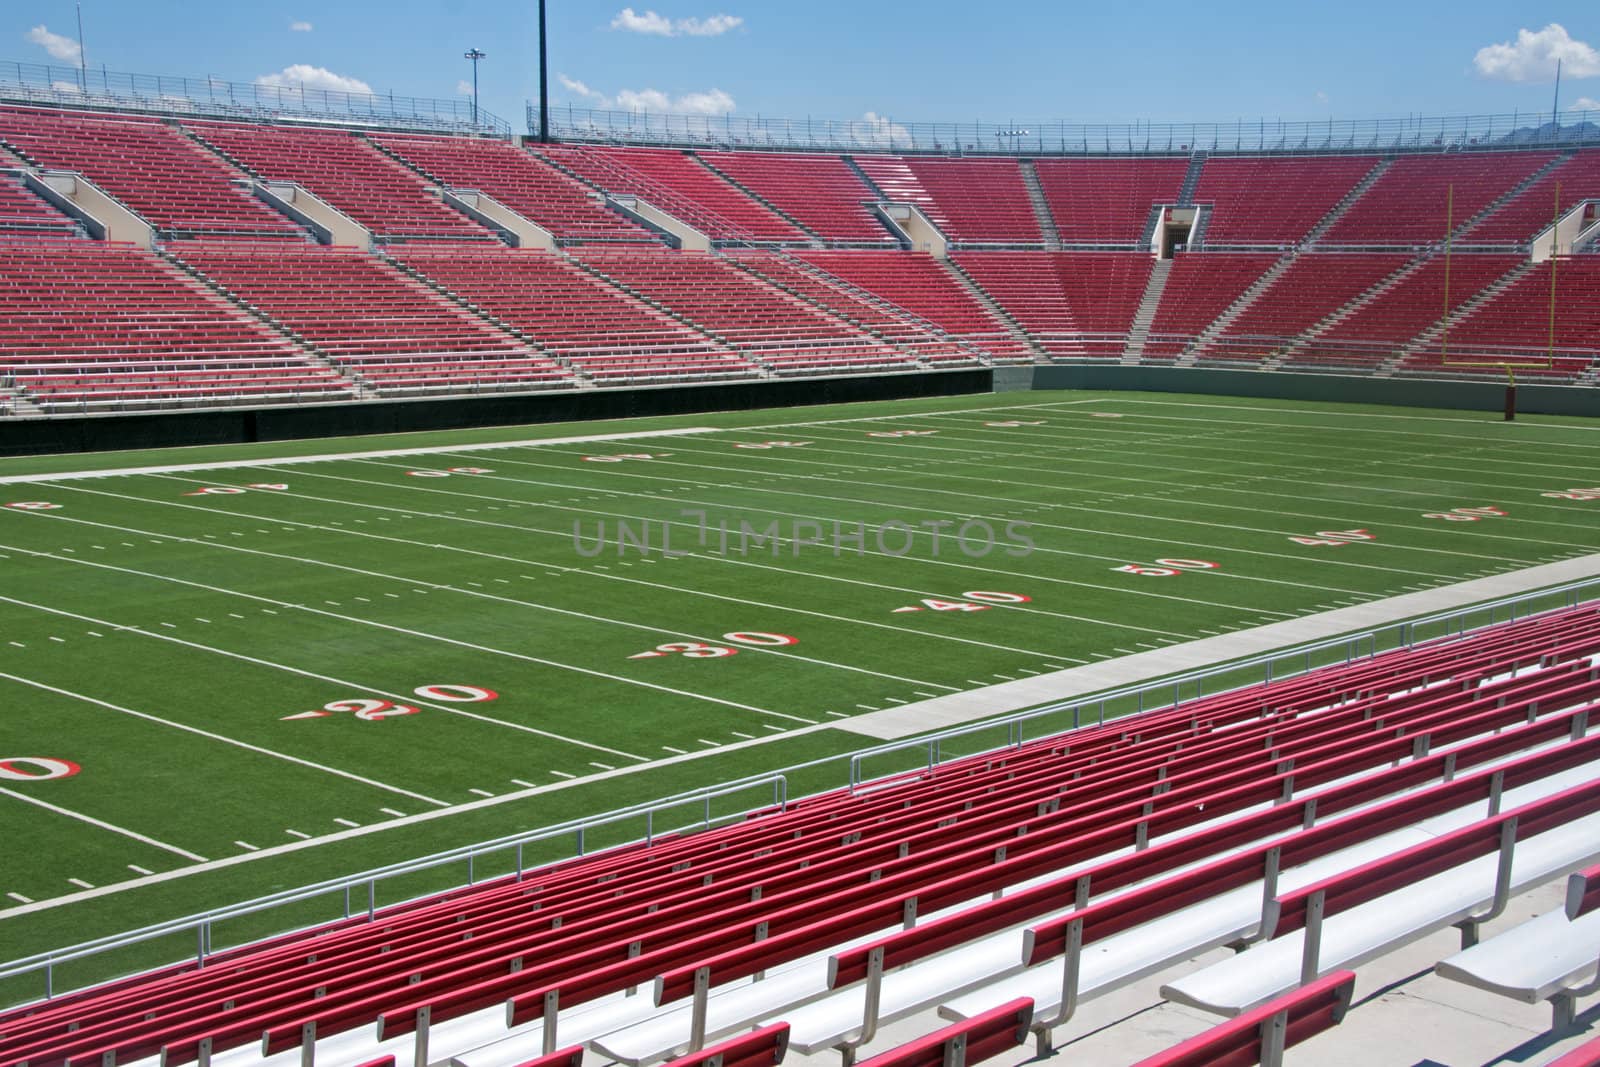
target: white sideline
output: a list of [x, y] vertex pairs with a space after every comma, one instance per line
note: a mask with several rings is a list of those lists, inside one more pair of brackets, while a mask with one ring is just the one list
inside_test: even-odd
[[177, 473], [340, 461], [486, 451], [528, 447], [620, 441], [658, 437], [691, 435], [723, 432], [714, 427], [691, 427], [685, 428], [458, 445], [312, 455], [295, 457], [259, 458], [212, 462], [121, 468], [104, 470], [6, 476], [0, 476], [0, 485], [87, 479], [136, 475]]

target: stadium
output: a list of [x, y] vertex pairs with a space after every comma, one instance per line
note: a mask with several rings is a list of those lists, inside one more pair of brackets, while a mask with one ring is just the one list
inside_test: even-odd
[[[84, 60], [84, 37], [28, 31], [60, 64], [0, 62], [0, 1067], [151, 1064], [521, 1067], [1027, 1064], [1600, 1064], [1600, 454], [1600, 115], [1582, 107], [1431, 117], [1103, 123], [835, 120], [622, 105], [567, 77], [569, 101], [549, 101], [540, 3], [539, 92], [517, 124], [480, 105], [476, 76], [453, 98], [401, 96], [343, 83], [117, 73]], [[624, 10], [612, 31], [712, 40], [746, 20]], [[1600, 55], [1556, 25], [1555, 77], [1600, 77]]]

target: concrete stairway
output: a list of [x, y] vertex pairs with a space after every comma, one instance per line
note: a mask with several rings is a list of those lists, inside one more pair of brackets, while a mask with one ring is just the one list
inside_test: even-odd
[[1421, 257], [1410, 261], [1303, 331], [1274, 358], [1278, 364], [1291, 360], [1317, 338], [1411, 276], [1432, 260], [1428, 257]]
[[1280, 258], [1198, 335], [1190, 350], [1176, 360], [1175, 365], [1192, 366], [1198, 358], [1197, 354], [1205, 349], [1253, 304], [1255, 300], [1282, 276], [1294, 261], [1294, 257], [1286, 255]]
[[1302, 245], [1311, 246], [1321, 239], [1344, 215], [1387, 171], [1392, 164], [1393, 159], [1382, 159], [1317, 222], [1302, 240]]
[[808, 237], [814, 247], [821, 248], [825, 246], [825, 242], [817, 232], [733, 177], [719, 169], [696, 153], [691, 151], [685, 153], [698, 164], [737, 189], [744, 195], [784, 220]]
[[1027, 194], [1047, 250], [1054, 251], [1061, 250], [1062, 244], [1059, 238], [1059, 232], [1050, 207], [1040, 184], [1034, 160], [1029, 159], [1020, 159], [1019, 164]]
[[1191, 156], [1185, 176], [1179, 190], [1177, 205], [1182, 206], [1190, 206], [1193, 202], [1193, 197], [1205, 162], [1208, 157], [1208, 153], [1204, 151], [1195, 151]]
[[1142, 359], [1146, 341], [1172, 266], [1171, 260], [1158, 260], [1153, 265], [1141, 302], [1132, 322], [1129, 335], [1121, 359], [1124, 364], [1139, 363]]
[[953, 260], [944, 259], [936, 261], [953, 277], [984, 307], [1004, 326], [1009, 334], [1024, 344], [1037, 362], [1049, 362], [1049, 357], [1014, 318]]
[[1464, 241], [1470, 230], [1547, 176], [1555, 169], [1570, 159], [1575, 153], [1568, 151], [1549, 162], [1489, 204], [1482, 210], [1463, 222], [1452, 231], [1451, 239], [1454, 243]]
[[1452, 328], [1470, 316], [1474, 311], [1492, 301], [1521, 278], [1536, 268], [1537, 264], [1527, 261], [1519, 264], [1456, 308], [1446, 319], [1429, 327], [1401, 348], [1399, 352], [1385, 360], [1375, 373], [1379, 377], [1391, 377], [1400, 365], [1423, 348], [1444, 337], [1448, 328]]

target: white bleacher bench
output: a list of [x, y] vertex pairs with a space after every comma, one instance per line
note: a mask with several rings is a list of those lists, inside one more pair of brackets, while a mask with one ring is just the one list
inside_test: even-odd
[[999, 1006], [977, 1016], [957, 1023], [864, 1061], [861, 1067], [968, 1067], [1015, 1047], [1025, 1041], [1031, 1024], [1033, 1005], [1029, 999], [1022, 998]]
[[1462, 929], [1464, 948], [1475, 943], [1477, 926], [1499, 915], [1511, 895], [1566, 875], [1600, 858], [1600, 778], [1460, 829], [1387, 858], [1278, 896], [1268, 918], [1269, 940], [1247, 951], [1162, 986], [1165, 999], [1225, 1015], [1236, 1015], [1330, 969], [1356, 966], [1452, 924]]
[[1435, 969], [1440, 976], [1530, 1004], [1548, 1000], [1552, 1006], [1552, 1030], [1561, 1031], [1573, 1026], [1577, 999], [1600, 991], [1600, 875], [1600, 865], [1569, 876], [1565, 906], [1534, 918], [1440, 962]]
[[1349, 971], [1338, 971], [1216, 1026], [1165, 1051], [1140, 1061], [1135, 1067], [1211, 1067], [1219, 1063], [1237, 1064], [1258, 1063], [1263, 1067], [1281, 1067], [1285, 1050], [1341, 1022], [1352, 1000], [1355, 975]]

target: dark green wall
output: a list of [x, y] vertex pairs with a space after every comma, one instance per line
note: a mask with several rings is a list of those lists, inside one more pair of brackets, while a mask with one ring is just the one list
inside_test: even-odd
[[992, 371], [985, 369], [804, 380], [767, 380], [629, 389], [594, 389], [452, 398], [117, 415], [68, 416], [0, 421], [0, 455], [45, 454], [279, 440], [621, 418], [755, 408], [809, 405], [988, 392], [992, 387]]
[[[1501, 383], [1382, 378], [1281, 372], [1235, 371], [1205, 368], [1100, 365], [1034, 367], [1033, 388], [1168, 392], [1491, 411], [1503, 410], [1506, 387]], [[1518, 388], [1518, 409], [1521, 413], [1600, 416], [1600, 389], [1520, 384]]]

